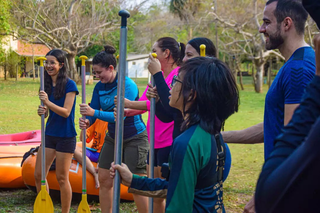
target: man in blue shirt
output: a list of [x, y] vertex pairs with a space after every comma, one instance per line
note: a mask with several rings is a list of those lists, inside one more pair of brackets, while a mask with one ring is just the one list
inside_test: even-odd
[[[258, 31], [264, 34], [265, 38], [265, 46], [267, 50], [278, 49], [285, 59], [286, 63], [279, 71], [270, 88], [266, 96], [265, 107], [264, 122], [240, 131], [236, 131], [222, 132], [225, 143], [242, 143], [251, 144], [264, 142], [265, 146], [265, 160], [273, 150], [273, 144], [274, 140], [284, 126], [290, 121], [294, 111], [299, 105], [301, 98], [306, 86], [314, 76], [315, 70], [315, 57], [313, 49], [304, 41], [304, 29], [308, 14], [307, 13], [300, 2], [296, 0], [269, 0], [266, 4], [263, 16], [263, 23]], [[245, 212], [254, 212], [254, 202], [253, 199], [246, 205]]]

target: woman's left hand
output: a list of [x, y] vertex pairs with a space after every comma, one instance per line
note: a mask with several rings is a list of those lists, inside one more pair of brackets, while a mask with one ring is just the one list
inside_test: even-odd
[[43, 103], [44, 104], [46, 105], [49, 100], [48, 101], [48, 96], [46, 92], [42, 90], [39, 92], [39, 98]]
[[151, 53], [149, 55], [148, 64], [148, 68], [149, 72], [153, 75], [157, 73], [157, 72], [161, 72], [161, 66], [160, 61], [156, 58], [153, 57]]
[[84, 104], [80, 104], [80, 114], [84, 116], [93, 116], [95, 112], [96, 111], [89, 106], [90, 105]]

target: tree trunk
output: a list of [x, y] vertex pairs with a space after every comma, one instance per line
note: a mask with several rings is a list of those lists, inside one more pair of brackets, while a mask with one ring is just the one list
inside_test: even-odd
[[33, 80], [35, 80], [35, 67], [34, 63], [35, 63], [34, 59], [34, 55], [32, 55], [32, 64], [33, 76]]
[[193, 37], [193, 30], [191, 26], [190, 26], [188, 22], [189, 33], [188, 37], [189, 36], [188, 40], [191, 40]]
[[256, 69], [257, 71], [255, 75], [255, 80], [256, 78], [255, 85], [255, 90], [257, 93], [261, 93], [262, 91], [263, 82], [264, 66], [265, 62], [257, 64], [254, 65], [256, 65]]
[[16, 67], [16, 81], [18, 81], [18, 65], [20, 64], [17, 64]]
[[235, 62], [236, 77], [238, 72], [239, 74], [239, 81], [241, 89], [242, 90], [244, 90], [243, 81], [241, 67], [241, 61], [239, 60], [239, 56], [237, 61], [236, 59]]
[[33, 81], [35, 81], [35, 65], [34, 62], [35, 64], [34, 55], [34, 48], [33, 44], [31, 44], [32, 48], [32, 62], [33, 76]]
[[76, 54], [72, 53], [71, 53], [67, 55], [67, 57], [69, 68], [69, 74], [68, 72], [69, 77], [73, 79], [76, 83], [79, 83], [80, 80], [79, 75], [76, 68], [75, 59]]
[[243, 81], [242, 73], [243, 72], [239, 71], [239, 78], [241, 89], [242, 90], [244, 90]]
[[255, 75], [255, 69], [254, 68], [255, 66], [253, 62], [251, 67], [252, 73], [251, 72], [253, 83], [255, 86], [256, 82]]
[[232, 60], [232, 72], [234, 76], [235, 80], [237, 80], [237, 73], [236, 62], [233, 58]]
[[[5, 63], [4, 63], [4, 80], [7, 80], [7, 55], [6, 55], [6, 57], [5, 57]], [[7, 54], [7, 53], [6, 53]]]

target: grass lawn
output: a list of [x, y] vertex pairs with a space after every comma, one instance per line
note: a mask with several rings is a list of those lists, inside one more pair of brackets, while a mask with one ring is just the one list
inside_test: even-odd
[[[39, 82], [36, 78], [35, 82], [31, 79], [19, 79], [17, 83], [14, 78], [6, 81], [0, 78], [0, 134], [8, 134], [40, 129], [40, 118], [37, 114], [37, 107], [40, 103], [38, 98]], [[224, 201], [227, 212], [242, 212], [247, 201], [252, 197], [257, 179], [263, 162], [263, 144], [251, 145], [238, 145], [230, 144], [229, 146], [232, 153], [232, 168], [228, 178], [224, 184]], [[239, 113], [231, 116], [226, 122], [225, 131], [232, 130], [240, 130], [263, 121], [264, 102], [267, 86], [264, 86], [264, 92], [260, 94], [255, 93], [253, 87], [250, 83], [251, 77], [244, 77], [246, 83], [245, 90], [240, 92], [240, 106]], [[33, 203], [36, 196], [34, 193], [28, 190], [12, 190], [0, 189], [0, 213], [5, 212], [32, 212]], [[76, 114], [75, 124], [78, 128], [78, 120], [80, 116], [79, 109], [79, 105], [82, 101], [81, 99], [81, 85], [77, 85], [80, 93], [77, 97]], [[129, 212], [136, 211], [134, 203], [121, 203], [122, 212]], [[137, 83], [140, 91], [141, 96], [147, 83], [147, 79], [138, 79]], [[88, 85], [86, 88], [88, 102], [90, 100], [94, 85]], [[95, 203], [90, 203], [92, 212], [100, 212], [99, 204]], [[61, 212], [60, 201], [54, 198], [54, 203], [56, 212]], [[76, 212], [78, 206], [78, 202], [73, 202], [71, 212]], [[147, 120], [147, 114], [144, 114], [142, 119]], [[80, 130], [76, 127], [79, 136]]]

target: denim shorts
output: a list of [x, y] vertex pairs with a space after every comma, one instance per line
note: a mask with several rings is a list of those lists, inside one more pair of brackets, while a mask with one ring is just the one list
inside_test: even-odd
[[76, 146], [76, 137], [57, 137], [53, 136], [45, 135], [45, 147], [48, 148], [54, 149], [58, 152], [69, 153], [74, 153]]
[[[139, 134], [129, 138], [123, 140], [123, 147], [122, 162], [126, 164], [132, 173], [139, 174], [146, 174], [146, 166], [147, 156], [149, 148], [147, 132], [145, 131]], [[110, 169], [111, 164], [114, 160], [114, 139], [110, 137], [108, 133], [107, 133], [105, 138], [105, 142], [102, 148], [99, 159], [99, 168]]]

